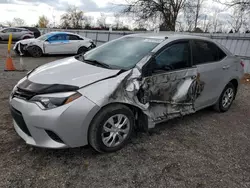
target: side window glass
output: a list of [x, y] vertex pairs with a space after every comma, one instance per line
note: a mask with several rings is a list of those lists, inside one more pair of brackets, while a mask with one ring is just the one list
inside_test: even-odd
[[5, 33], [8, 33], [12, 31], [10, 29], [6, 29], [2, 31]]
[[49, 42], [53, 42], [64, 41], [66, 40], [66, 35], [61, 35], [63, 34], [59, 35], [60, 34], [56, 35], [55, 35], [49, 38], [48, 39]]
[[180, 43], [174, 44], [169, 47], [159, 54], [155, 59], [156, 69], [165, 70], [173, 70], [180, 69], [184, 68], [189, 67], [189, 46], [188, 42], [182, 42], [184, 43]]
[[50, 42], [57, 41], [58, 37], [58, 35], [54, 35], [54, 36], [48, 38], [49, 43]]
[[79, 37], [75, 35], [68, 35], [69, 40], [79, 40]]
[[60, 36], [59, 34], [57, 40], [59, 41], [63, 41], [67, 40], [66, 37], [66, 35], [61, 34]]
[[218, 61], [222, 59], [227, 55], [218, 47], [214, 43], [202, 41], [194, 41], [193, 52], [193, 62], [195, 65], [200, 64]]

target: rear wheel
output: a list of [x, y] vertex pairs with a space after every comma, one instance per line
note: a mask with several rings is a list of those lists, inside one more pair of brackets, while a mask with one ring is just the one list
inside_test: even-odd
[[43, 54], [42, 49], [40, 47], [36, 46], [32, 46], [28, 48], [28, 50], [29, 54], [33, 57], [41, 57]]
[[99, 112], [93, 120], [89, 129], [88, 135], [89, 143], [96, 151], [101, 152], [113, 152], [118, 150], [125, 146], [129, 140], [131, 136], [133, 130], [135, 119], [132, 111], [126, 106], [118, 104], [119, 105], [114, 105], [106, 107]]
[[224, 89], [219, 99], [216, 104], [215, 103], [214, 109], [219, 112], [224, 112], [228, 111], [232, 104], [235, 97], [236, 91], [234, 85], [230, 82]]
[[87, 52], [88, 50], [88, 48], [83, 46], [79, 48], [77, 54], [81, 54]]

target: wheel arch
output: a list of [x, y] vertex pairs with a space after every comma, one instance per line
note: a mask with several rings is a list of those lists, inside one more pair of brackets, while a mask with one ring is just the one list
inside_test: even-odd
[[233, 79], [228, 83], [232, 83], [233, 84], [235, 88], [235, 91], [234, 100], [238, 91], [238, 88], [239, 84], [238, 80], [234, 78], [235, 79]]
[[22, 40], [26, 37], [30, 38], [34, 38], [32, 36], [28, 34], [25, 34], [21, 36], [20, 39], [22, 39]]
[[[134, 113], [135, 123], [135, 130], [140, 131], [148, 131], [148, 117], [143, 111], [143, 110], [138, 107], [128, 103], [120, 102], [111, 102], [101, 107], [96, 113], [93, 117], [88, 127], [88, 137], [89, 137], [89, 133], [90, 127], [93, 122], [93, 121], [100, 112], [104, 109], [110, 106], [115, 105], [123, 105], [127, 107]], [[89, 138], [87, 139], [89, 140]]]
[[27, 50], [30, 54], [29, 49], [29, 48], [36, 47], [40, 48], [41, 49], [43, 54], [45, 53], [43, 48], [36, 44], [31, 44], [33, 45], [29, 45], [27, 48]]

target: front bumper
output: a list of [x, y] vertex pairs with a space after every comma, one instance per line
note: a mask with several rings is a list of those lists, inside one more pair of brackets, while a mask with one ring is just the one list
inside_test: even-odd
[[90, 47], [89, 45], [89, 50], [90, 50], [96, 47], [96, 46], [92, 41]]
[[28, 54], [27, 53], [27, 49], [28, 45], [26, 44], [22, 44], [19, 42], [17, 42], [13, 48], [13, 49], [15, 52], [17, 54], [21, 56]]
[[24, 139], [27, 144], [39, 147], [50, 148], [59, 148], [78, 147], [83, 146], [88, 144], [88, 128], [92, 119], [99, 109], [99, 107], [91, 101], [84, 97], [80, 97], [80, 98], [68, 104], [64, 105], [60, 107], [49, 110], [43, 110], [36, 104], [22, 99], [16, 98], [10, 99], [10, 107], [15, 129], [19, 136]]

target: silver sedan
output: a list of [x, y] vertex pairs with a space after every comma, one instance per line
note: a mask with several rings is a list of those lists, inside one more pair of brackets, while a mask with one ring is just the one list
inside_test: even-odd
[[126, 36], [107, 43], [83, 54], [49, 63], [39, 67], [29, 72], [26, 77], [19, 81], [12, 91], [10, 98], [11, 111], [16, 132], [24, 139], [27, 144], [40, 147], [53, 148], [80, 147], [89, 144], [96, 150], [100, 152], [112, 152], [122, 148], [129, 140], [134, 129], [147, 131], [154, 128], [155, 124], [174, 118], [193, 113], [205, 107], [212, 106], [219, 112], [227, 112], [235, 99], [243, 72], [244, 63], [223, 47], [209, 39], [200, 37], [180, 35], [150, 34], [139, 34]]

